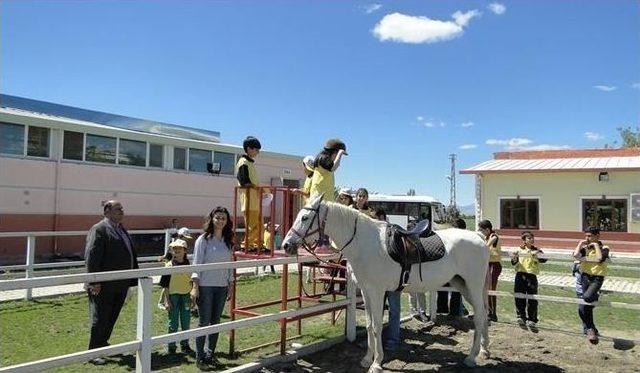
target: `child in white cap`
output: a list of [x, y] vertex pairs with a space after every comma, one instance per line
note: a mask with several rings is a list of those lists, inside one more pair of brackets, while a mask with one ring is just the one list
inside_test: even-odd
[[294, 189], [291, 191], [295, 194], [301, 195], [303, 205], [306, 205], [309, 197], [310, 197], [311, 186], [314, 173], [314, 164], [315, 160], [313, 156], [307, 155], [302, 159], [303, 169], [306, 177], [304, 183], [303, 187], [300, 189]]

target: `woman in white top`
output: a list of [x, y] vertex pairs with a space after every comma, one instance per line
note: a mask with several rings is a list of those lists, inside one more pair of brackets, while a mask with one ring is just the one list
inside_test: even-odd
[[[199, 311], [199, 327], [218, 324], [224, 309], [225, 303], [230, 297], [229, 289], [233, 278], [232, 269], [219, 269], [192, 273], [192, 281], [191, 300], [197, 303]], [[196, 241], [194, 251], [194, 257], [193, 264], [206, 264], [232, 261], [232, 250], [234, 243], [234, 236], [230, 216], [227, 209], [219, 206], [212, 210], [210, 214], [206, 216], [203, 228], [204, 232]], [[218, 333], [208, 335], [208, 348], [205, 352], [205, 336], [196, 338], [196, 360], [199, 369], [204, 370], [217, 364], [214, 354], [218, 338]]]

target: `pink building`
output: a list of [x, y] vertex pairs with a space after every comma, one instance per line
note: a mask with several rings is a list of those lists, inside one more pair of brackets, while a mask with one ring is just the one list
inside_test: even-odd
[[[163, 229], [173, 225], [199, 227], [203, 217], [217, 204], [233, 209], [234, 168], [237, 158], [243, 154], [242, 146], [221, 143], [217, 132], [127, 117], [0, 94], [0, 232], [86, 230], [99, 220], [102, 212], [101, 202], [111, 199], [121, 200], [126, 212], [125, 224], [128, 229]], [[263, 185], [298, 187], [304, 177], [299, 156], [263, 151], [255, 162]], [[54, 239], [38, 239], [36, 255], [41, 261], [54, 254], [81, 254], [84, 248], [84, 236]], [[22, 262], [25, 254], [25, 239], [0, 239], [0, 263]], [[162, 242], [155, 237], [140, 237], [140, 245], [147, 254], [162, 251]], [[219, 167], [219, 173], [209, 172]]]

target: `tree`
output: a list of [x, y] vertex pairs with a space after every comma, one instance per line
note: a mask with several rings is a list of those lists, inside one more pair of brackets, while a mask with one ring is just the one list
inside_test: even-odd
[[636, 147], [640, 147], [640, 126], [636, 127], [636, 131], [633, 131], [632, 126], [625, 127], [618, 127], [617, 130], [619, 133], [622, 142], [621, 147], [625, 148]]

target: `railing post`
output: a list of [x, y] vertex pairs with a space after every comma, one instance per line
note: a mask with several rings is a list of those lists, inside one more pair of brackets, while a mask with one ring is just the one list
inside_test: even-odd
[[152, 300], [152, 290], [153, 282], [151, 277], [138, 278], [138, 292], [137, 315], [137, 339], [141, 342], [141, 346], [136, 355], [136, 373], [146, 373], [151, 371], [151, 340]]
[[347, 287], [346, 289], [347, 293], [347, 297], [350, 301], [346, 311], [346, 337], [349, 342], [354, 342], [356, 338], [356, 311], [357, 313], [356, 305], [357, 301], [356, 296], [356, 285], [352, 278], [351, 268], [347, 265]]
[[[26, 263], [27, 267], [25, 273], [25, 278], [30, 278], [34, 277], [33, 274], [35, 260], [36, 240], [35, 236], [31, 235], [27, 237], [27, 252]], [[32, 288], [30, 287], [26, 289], [25, 300], [32, 300]]]
[[171, 241], [171, 234], [173, 229], [166, 228], [164, 234], [165, 232], [165, 236], [164, 251], [163, 256], [166, 257], [169, 247], [169, 245]]

